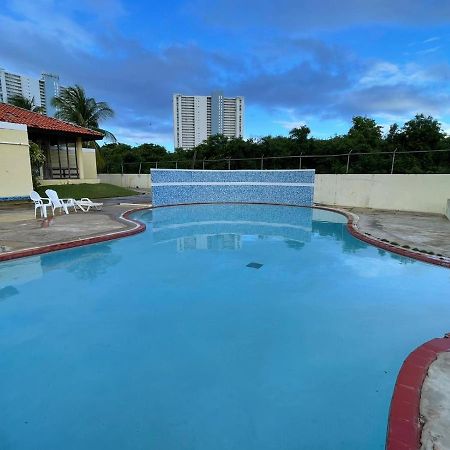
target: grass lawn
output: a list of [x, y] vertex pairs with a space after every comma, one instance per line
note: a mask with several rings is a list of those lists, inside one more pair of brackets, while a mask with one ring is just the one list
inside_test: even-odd
[[78, 199], [83, 197], [94, 198], [103, 198], [129, 196], [138, 194], [135, 191], [118, 186], [104, 183], [94, 184], [86, 184], [72, 184], [58, 185], [40, 186], [37, 190], [41, 196], [46, 197], [45, 192], [46, 189], [51, 189], [55, 190], [60, 198], [73, 198]]

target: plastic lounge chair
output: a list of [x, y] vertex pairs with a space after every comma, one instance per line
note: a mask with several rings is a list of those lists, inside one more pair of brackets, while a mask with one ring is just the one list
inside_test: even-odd
[[52, 210], [54, 216], [55, 209], [59, 208], [61, 213], [62, 213], [63, 210], [66, 214], [69, 214], [68, 208], [73, 207], [76, 213], [76, 210], [75, 202], [74, 198], [60, 199], [56, 191], [49, 189], [48, 188], [45, 192], [47, 195], [51, 202]]
[[50, 198], [42, 198], [37, 192], [33, 190], [30, 194], [30, 199], [34, 202], [35, 210], [35, 219], [37, 215], [37, 210], [40, 209], [41, 217], [46, 218], [47, 218], [47, 207], [52, 207]]
[[101, 210], [103, 206], [103, 203], [99, 203], [91, 201], [89, 198], [83, 198], [80, 200], [75, 200], [75, 208], [78, 207], [84, 212], [88, 212], [91, 208], [93, 208], [97, 210]]

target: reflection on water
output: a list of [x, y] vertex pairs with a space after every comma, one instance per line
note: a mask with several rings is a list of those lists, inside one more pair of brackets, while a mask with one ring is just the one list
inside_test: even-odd
[[0, 288], [0, 301], [5, 300], [8, 298], [18, 294], [19, 292], [17, 288], [13, 286], [6, 286], [2, 288]]
[[[353, 237], [347, 230], [347, 219], [342, 215], [329, 211], [317, 209], [269, 205], [241, 205], [226, 204], [224, 205], [199, 205], [158, 208], [146, 213], [140, 218], [149, 223], [152, 243], [175, 242], [177, 251], [196, 250], [240, 250], [251, 237], [268, 240], [283, 240], [288, 248], [301, 251], [313, 238], [329, 238], [340, 243], [343, 253], [354, 254], [371, 246], [366, 243]], [[389, 257], [403, 264], [414, 264], [416, 261], [378, 248], [378, 252], [381, 257]]]
[[10, 261], [6, 263], [0, 263], [0, 301], [18, 294], [19, 293], [18, 286], [22, 285], [34, 280], [40, 279], [43, 275], [43, 269], [41, 263], [41, 256], [34, 256], [32, 257]]
[[311, 241], [312, 223], [312, 210], [308, 208], [293, 208], [277, 206], [248, 205], [244, 208], [233, 205], [197, 205], [190, 207], [182, 207], [160, 208], [153, 211], [152, 220], [152, 232], [153, 242], [158, 243], [170, 241], [175, 241], [178, 251], [190, 250], [194, 249], [199, 250], [240, 250], [244, 244], [243, 236], [259, 236], [264, 240], [272, 237], [285, 239], [292, 248], [301, 248], [304, 243]]
[[[140, 237], [145, 239], [146, 251], [151, 252], [151, 245], [165, 243], [172, 243], [178, 252], [206, 250], [213, 251], [239, 251], [255, 240], [282, 241], [289, 249], [301, 251], [313, 241], [323, 238], [335, 241], [345, 254], [356, 254], [371, 246], [350, 235], [346, 229], [346, 218], [338, 214], [326, 211], [308, 208], [262, 205], [230, 205], [202, 205], [159, 208], [135, 215], [148, 224], [147, 233]], [[122, 256], [121, 251], [113, 251], [115, 242], [111, 242], [81, 247], [69, 251], [55, 252], [0, 264], [0, 301], [17, 295], [20, 291], [20, 286], [43, 277], [46, 272], [61, 270], [72, 273], [77, 279], [91, 281], [107, 275], [108, 269], [120, 263]], [[402, 264], [415, 264], [417, 261], [377, 248], [378, 255], [384, 259], [390, 258]]]
[[49, 253], [41, 256], [41, 264], [44, 272], [57, 269], [63, 269], [74, 274], [79, 279], [92, 281], [103, 275], [107, 272], [108, 268], [119, 263], [121, 256], [112, 252], [111, 241], [100, 245], [86, 246], [80, 247], [70, 253], [71, 257], [68, 258], [60, 252]]
[[219, 234], [215, 235], [200, 235], [181, 237], [176, 239], [178, 251], [195, 250], [236, 250], [242, 248], [241, 236], [234, 234]]
[[74, 274], [78, 279], [92, 281], [105, 274], [110, 267], [119, 263], [121, 259], [120, 255], [112, 252], [111, 245], [113, 243], [109, 242], [98, 245], [93, 245], [85, 246], [70, 250], [70, 252], [58, 251], [16, 260], [0, 264], [0, 301], [18, 294], [19, 290], [18, 287], [41, 278], [48, 272], [56, 270], [63, 270]]
[[398, 254], [392, 253], [380, 248], [378, 248], [378, 254], [383, 257], [384, 256], [389, 255], [391, 258], [396, 260], [401, 264], [407, 265], [408, 264], [413, 264], [417, 262], [417, 260], [409, 258], [406, 258]]

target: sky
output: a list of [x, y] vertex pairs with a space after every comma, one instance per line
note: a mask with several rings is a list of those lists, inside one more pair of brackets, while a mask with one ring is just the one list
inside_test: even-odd
[[440, 120], [446, 133], [450, 133], [450, 0], [330, 0], [314, 1], [292, 0], [194, 0], [190, 1], [98, 0], [3, 0], [0, 12], [0, 68], [38, 78], [43, 71], [59, 74], [62, 86], [80, 84], [95, 100], [108, 102], [115, 112], [115, 117], [102, 125], [115, 134], [119, 141], [134, 145], [149, 141], [173, 149], [172, 94], [177, 93], [192, 95], [208, 95], [215, 90], [222, 90], [226, 96], [245, 96], [245, 139], [269, 135], [287, 135], [292, 127], [307, 124], [314, 137], [323, 138], [347, 132], [355, 115], [371, 116], [384, 127], [396, 121], [401, 124], [420, 112]]

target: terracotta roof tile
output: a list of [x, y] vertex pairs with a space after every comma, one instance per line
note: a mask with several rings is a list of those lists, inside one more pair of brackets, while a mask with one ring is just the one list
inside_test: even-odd
[[103, 134], [102, 133], [86, 128], [74, 124], [50, 117], [8, 104], [4, 103], [0, 103], [0, 121], [13, 123], [24, 124], [30, 128], [51, 131], [56, 131], [78, 135], [87, 139], [103, 139]]

